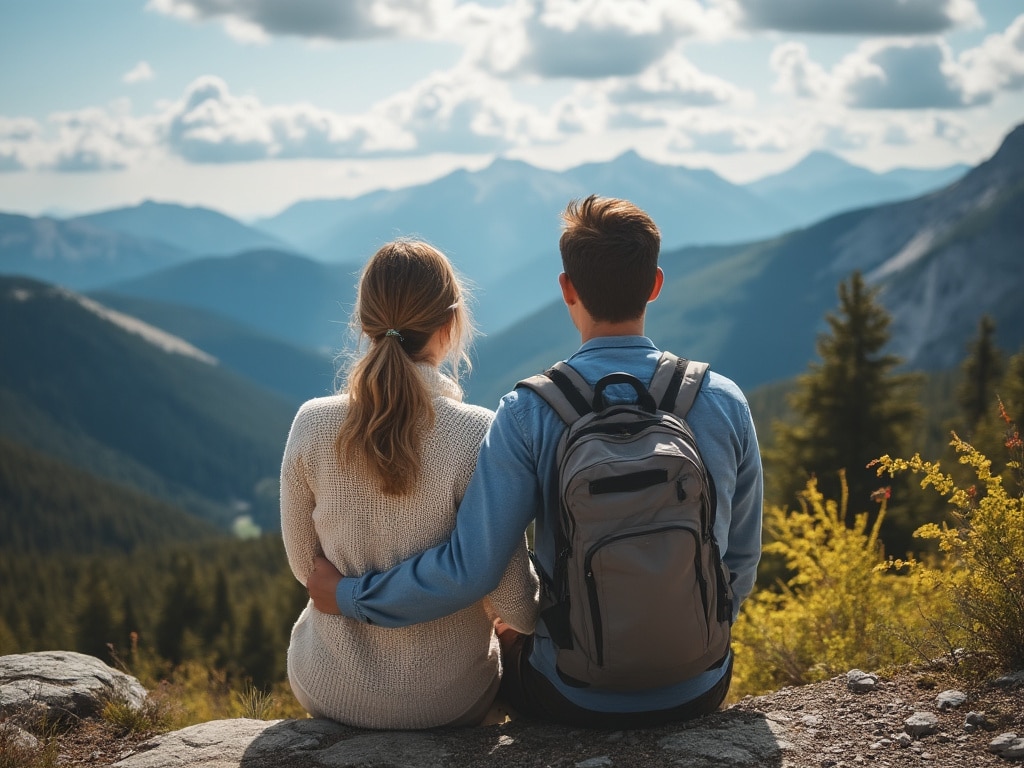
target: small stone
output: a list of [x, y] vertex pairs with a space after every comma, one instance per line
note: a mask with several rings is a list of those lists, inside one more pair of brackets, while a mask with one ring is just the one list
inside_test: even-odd
[[997, 687], [1015, 687], [1024, 683], [1024, 670], [1021, 670], [1008, 675], [1003, 676], [993, 681], [993, 685]]
[[575, 764], [575, 768], [607, 768], [614, 764], [609, 756], [600, 756], [598, 757], [590, 758], [582, 761]]
[[928, 752], [922, 752], [919, 757], [923, 760], [933, 760], [935, 756]]
[[906, 748], [911, 746], [913, 742], [913, 738], [908, 734], [904, 732], [899, 735], [896, 740], [900, 747]]
[[935, 733], [938, 729], [939, 722], [937, 716], [930, 712], [916, 712], [904, 721], [905, 731], [911, 736], [916, 739]]
[[[28, 751], [36, 750], [39, 746], [38, 739], [30, 733], [17, 726], [12, 723], [6, 722], [0, 722], [0, 741], [13, 748]], [[5, 756], [0, 752], [0, 757]]]
[[960, 691], [956, 690], [947, 690], [938, 694], [936, 703], [940, 711], [944, 711], [958, 707], [965, 703], [967, 699], [967, 695]]
[[1000, 754], [1007, 750], [1018, 738], [1016, 733], [1009, 732], [1001, 734], [992, 740], [988, 746], [988, 750], [996, 754]]
[[967, 714], [964, 727], [965, 731], [972, 732], [980, 728], [987, 730], [991, 730], [995, 727], [988, 719], [984, 713], [972, 711]]
[[849, 690], [856, 693], [861, 693], [871, 691], [875, 689], [879, 680], [876, 675], [870, 674], [854, 668], [847, 673], [847, 685]]
[[821, 719], [819, 716], [813, 715], [808, 714], [801, 717], [801, 723], [808, 727], [816, 727], [821, 724]]
[[1015, 741], [1006, 749], [1000, 754], [1004, 758], [1014, 760], [1024, 758], [1024, 738], [1020, 738]]

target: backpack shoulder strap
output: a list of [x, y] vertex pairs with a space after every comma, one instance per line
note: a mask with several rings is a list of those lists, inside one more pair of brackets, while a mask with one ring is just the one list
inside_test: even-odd
[[685, 418], [693, 404], [709, 368], [709, 364], [677, 357], [670, 352], [664, 351], [659, 360], [650, 384], [649, 390], [657, 403], [660, 410], [671, 412]]
[[571, 424], [581, 417], [592, 411], [593, 390], [578, 372], [565, 362], [560, 361], [543, 373], [521, 380], [516, 384], [516, 388], [528, 388], [535, 392], [552, 407], [565, 424]]

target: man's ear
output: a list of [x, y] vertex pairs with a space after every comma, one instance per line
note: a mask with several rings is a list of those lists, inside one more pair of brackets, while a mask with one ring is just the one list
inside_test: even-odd
[[654, 282], [651, 293], [647, 302], [652, 302], [658, 298], [664, 283], [664, 274], [662, 269], [658, 266], [656, 273]]
[[579, 302], [578, 294], [567, 274], [563, 272], [561, 272], [558, 279], [562, 294], [564, 303], [569, 307], [573, 306]]

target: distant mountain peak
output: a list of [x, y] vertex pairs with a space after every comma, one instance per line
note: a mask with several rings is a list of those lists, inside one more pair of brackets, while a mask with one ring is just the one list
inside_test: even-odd
[[1016, 127], [1006, 136], [998, 149], [989, 162], [1005, 165], [1009, 167], [1024, 169], [1024, 122]]
[[845, 169], [854, 167], [858, 167], [848, 161], [840, 156], [826, 150], [816, 149], [806, 154], [799, 162], [795, 164], [794, 168], [798, 168], [813, 169], [817, 168], [838, 169]]

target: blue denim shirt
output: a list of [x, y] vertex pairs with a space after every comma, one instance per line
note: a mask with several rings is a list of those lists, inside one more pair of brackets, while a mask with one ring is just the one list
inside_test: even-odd
[[[530, 390], [517, 390], [504, 395], [480, 451], [477, 468], [459, 507], [455, 530], [447, 542], [416, 555], [386, 571], [341, 579], [335, 597], [344, 616], [383, 626], [401, 626], [439, 618], [479, 600], [496, 587], [514, 550], [530, 522], [535, 522], [535, 554], [545, 571], [552, 572], [558, 508], [556, 449], [565, 426], [551, 408]], [[734, 612], [752, 589], [760, 556], [763, 478], [756, 433], [744, 395], [732, 381], [711, 371], [687, 418], [718, 490], [718, 504], [715, 531], [735, 594]], [[681, 705], [708, 691], [724, 675], [725, 666], [676, 685], [636, 692], [610, 691], [566, 686], [555, 673], [555, 650], [543, 623], [539, 623], [530, 662], [569, 699], [583, 708], [607, 712], [633, 712], [663, 709]], [[644, 336], [592, 338], [567, 360], [591, 384], [609, 372], [625, 371], [649, 383], [661, 352]], [[636, 399], [630, 387], [607, 391], [610, 400]]]

